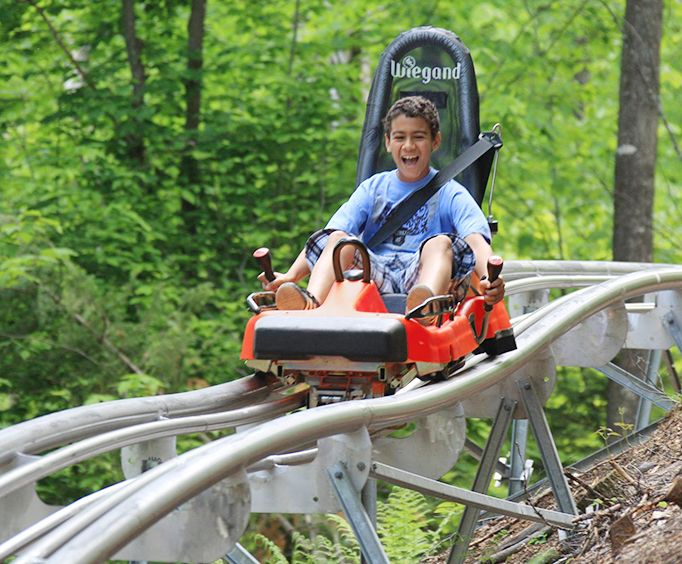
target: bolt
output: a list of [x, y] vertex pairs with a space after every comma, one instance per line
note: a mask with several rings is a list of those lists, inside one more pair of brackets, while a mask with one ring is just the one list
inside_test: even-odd
[[314, 496], [313, 499], [314, 502], [318, 502], [319, 501], [319, 497], [318, 496]]
[[365, 470], [366, 466], [364, 462], [359, 462], [357, 465], [358, 470], [362, 472], [363, 471]]
[[334, 475], [335, 478], [338, 479], [342, 479], [343, 477], [343, 473], [341, 472], [336, 472]]

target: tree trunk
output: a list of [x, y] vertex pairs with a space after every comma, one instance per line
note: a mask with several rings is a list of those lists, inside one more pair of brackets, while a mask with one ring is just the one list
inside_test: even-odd
[[196, 201], [200, 200], [200, 170], [198, 161], [191, 154], [196, 146], [201, 113], [201, 72], [203, 65], [203, 50], [204, 28], [206, 9], [206, 0], [192, 0], [190, 17], [188, 23], [188, 58], [187, 63], [188, 77], [185, 81], [185, 89], [186, 107], [185, 122], [186, 144], [180, 167], [182, 179], [188, 191], [194, 195], [195, 202], [184, 196], [182, 203], [182, 210], [186, 227], [190, 234], [195, 234], [197, 225], [196, 212], [198, 208]]
[[[624, 19], [620, 87], [620, 104], [618, 122], [618, 143], [615, 166], [613, 249], [614, 261], [651, 262], [653, 246], [653, 208], [659, 100], [659, 73], [662, 24], [662, 0], [628, 0]], [[612, 427], [621, 420], [631, 424], [636, 414], [637, 402], [635, 396], [609, 381], [607, 426]], [[626, 351], [620, 355], [619, 364], [631, 373], [641, 376], [646, 367], [646, 355], [640, 351]]]
[[143, 131], [138, 115], [139, 110], [143, 107], [146, 76], [141, 57], [142, 47], [142, 41], [136, 36], [136, 22], [134, 8], [134, 0], [122, 0], [122, 34], [125, 41], [128, 61], [132, 76], [133, 90], [131, 104], [133, 111], [133, 115], [130, 132], [125, 135], [128, 157], [142, 167], [146, 161], [146, 152]]

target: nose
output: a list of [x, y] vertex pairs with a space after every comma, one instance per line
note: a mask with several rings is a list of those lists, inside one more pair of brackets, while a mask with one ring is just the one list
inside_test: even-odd
[[404, 147], [409, 148], [410, 148], [415, 145], [411, 136], [406, 136], [404, 143]]

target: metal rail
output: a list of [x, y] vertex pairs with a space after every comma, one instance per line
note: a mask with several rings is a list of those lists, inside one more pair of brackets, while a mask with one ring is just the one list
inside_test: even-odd
[[64, 561], [97, 562], [111, 555], [172, 509], [240, 468], [254, 463], [272, 453], [294, 448], [326, 436], [353, 431], [361, 427], [397, 423], [440, 410], [500, 382], [571, 328], [592, 314], [611, 305], [642, 294], [682, 287], [682, 268], [651, 269], [653, 265], [646, 265], [650, 270], [634, 273], [573, 294], [544, 316], [544, 323], [530, 326], [519, 340], [519, 349], [491, 361], [480, 363], [477, 367], [453, 380], [394, 397], [327, 406], [268, 422], [241, 434], [217, 441], [174, 459], [146, 473], [100, 502], [96, 503], [48, 535], [16, 562], [31, 562], [33, 558], [49, 557], [49, 561]]
[[568, 275], [573, 276], [595, 276], [599, 275], [610, 276], [621, 276], [642, 271], [658, 270], [662, 268], [680, 268], [679, 264], [625, 262], [593, 261], [569, 261], [547, 260], [514, 260], [505, 262], [504, 273], [505, 280], [509, 282], [523, 278], [538, 276]]
[[47, 415], [21, 423], [0, 431], [0, 467], [12, 460], [17, 453], [36, 454], [67, 443], [124, 427], [168, 418], [233, 409], [254, 403], [266, 397], [270, 390], [265, 379], [260, 376], [252, 375], [231, 382], [190, 392], [120, 400], [74, 408]]
[[[521, 278], [507, 285], [508, 290], [512, 289], [511, 293], [551, 287], [582, 287], [589, 283], [598, 281], [608, 276], [603, 274], [573, 276], [569, 275], [555, 276], [542, 276], [542, 271], [549, 269], [553, 271], [560, 270], [556, 268], [556, 263], [549, 261], [541, 261], [548, 265], [541, 268], [533, 267], [534, 272], [529, 276]], [[315, 448], [301, 456], [304, 453], [297, 453], [278, 456], [272, 456], [261, 463], [257, 463], [258, 468], [271, 468], [275, 465], [302, 463], [308, 462], [314, 457]], [[542, 309], [541, 313], [532, 317], [527, 315], [523, 317], [521, 325], [529, 326], [540, 319], [563, 300], [556, 300]], [[463, 370], [469, 370], [478, 364], [483, 357], [474, 357]], [[588, 272], [588, 267], [592, 268], [595, 263], [586, 263], [584, 271]], [[624, 268], [633, 269], [633, 264], [624, 263]], [[597, 264], [597, 271], [602, 271], [604, 266]], [[144, 433], [141, 430], [138, 436], [142, 437]], [[643, 265], [650, 268], [656, 265]], [[401, 394], [408, 390], [400, 390]], [[122, 402], [109, 402], [113, 404]], [[613, 263], [606, 263], [610, 266]], [[521, 328], [517, 323], [516, 327]], [[274, 416], [275, 412], [269, 415]], [[0, 433], [1, 438], [4, 433]]]
[[108, 495], [123, 486], [126, 482], [124, 481], [102, 489], [89, 495], [79, 499], [44, 518], [25, 529], [0, 545], [0, 561], [4, 562], [5, 559], [21, 550], [32, 542], [41, 537], [47, 532], [56, 527], [73, 516], [83, 509], [97, 500]]
[[[7, 463], [16, 452], [35, 454], [72, 441], [103, 432], [165, 417], [173, 417], [195, 413], [208, 413], [221, 409], [233, 408], [256, 401], [267, 393], [263, 379], [252, 375], [238, 380], [196, 391], [143, 398], [134, 398], [75, 408], [37, 418], [0, 431], [0, 466]], [[560, 261], [508, 261], [505, 268], [505, 276], [514, 282], [507, 283], [507, 293], [510, 295], [535, 289], [552, 287], [575, 288], [616, 275], [655, 267], [651, 264]], [[584, 275], [574, 276], [566, 273], [580, 270]]]
[[252, 406], [219, 413], [175, 418], [140, 424], [127, 428], [115, 430], [80, 441], [50, 453], [32, 462], [0, 475], [0, 497], [62, 469], [94, 456], [140, 442], [166, 437], [198, 432], [204, 432], [257, 422], [277, 416], [302, 406], [305, 402], [306, 390], [301, 390], [295, 393]]

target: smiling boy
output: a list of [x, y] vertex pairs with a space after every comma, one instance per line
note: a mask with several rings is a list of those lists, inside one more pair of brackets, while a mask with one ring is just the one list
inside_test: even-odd
[[[384, 119], [385, 145], [396, 166], [395, 170], [378, 173], [361, 183], [349, 199], [332, 217], [325, 228], [313, 234], [302, 251], [286, 273], [275, 272], [275, 280], [268, 283], [262, 273], [259, 277], [266, 290], [275, 290], [278, 309], [312, 309], [324, 301], [334, 281], [332, 253], [335, 244], [344, 237], [353, 236], [362, 238], [364, 234], [375, 232], [395, 205], [430, 181], [437, 171], [430, 166], [431, 154], [440, 147], [441, 137], [437, 108], [424, 97], [414, 96], [400, 99], [389, 110]], [[485, 279], [487, 259], [492, 253], [489, 228], [485, 217], [467, 189], [452, 179], [420, 208], [413, 217], [384, 242], [369, 250], [372, 278], [381, 293], [407, 293], [406, 312], [417, 306], [431, 296], [451, 293], [462, 297], [468, 286], [471, 272], [475, 271], [481, 279], [480, 287], [488, 304], [496, 303], [504, 298], [504, 283], [501, 277], [492, 284]], [[347, 246], [340, 253], [343, 268], [357, 267], [359, 259], [352, 247]], [[295, 284], [310, 273], [307, 291]], [[432, 319], [426, 318], [421, 322], [429, 323]]]

